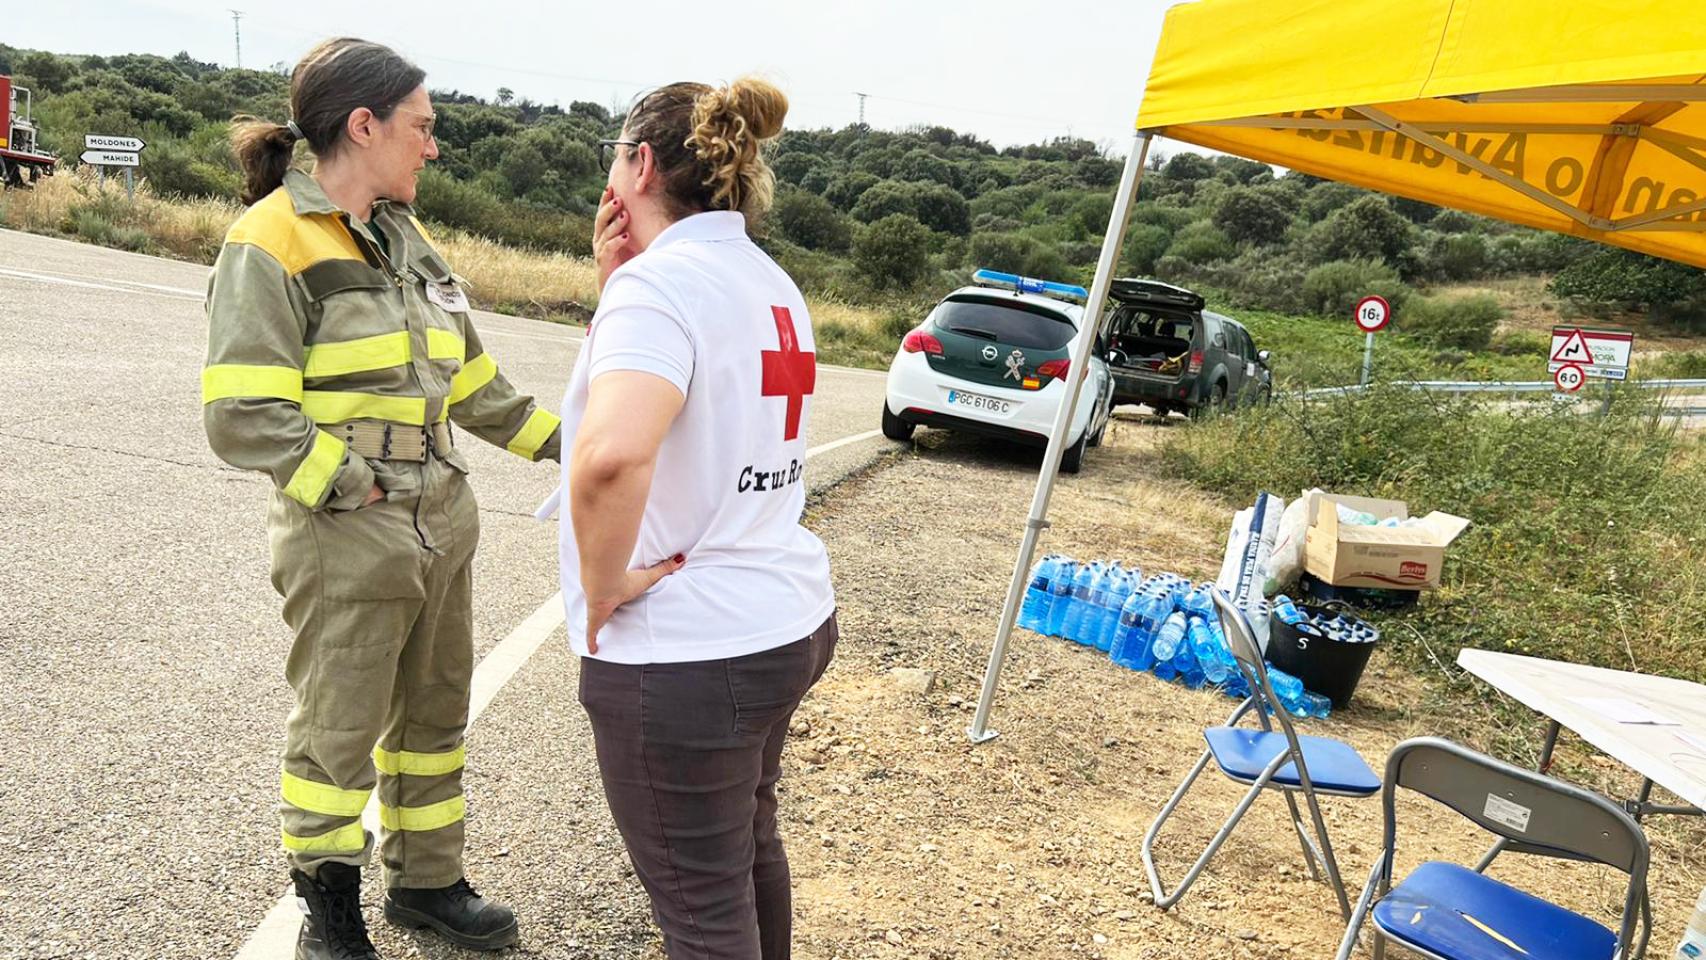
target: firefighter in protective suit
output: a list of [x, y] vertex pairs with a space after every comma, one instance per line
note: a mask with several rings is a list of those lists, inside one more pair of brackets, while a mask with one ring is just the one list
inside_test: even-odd
[[[464, 877], [463, 743], [472, 674], [471, 565], [479, 530], [477, 506], [450, 425], [530, 460], [560, 459], [559, 420], [507, 383], [470, 322], [466, 292], [410, 209], [416, 171], [437, 155], [432, 108], [418, 70], [385, 46], [335, 39], [311, 51], [291, 75], [291, 123], [239, 122], [232, 136], [245, 172], [249, 208], [230, 230], [209, 284], [209, 351], [203, 374], [204, 422], [211, 447], [227, 463], [268, 473], [274, 482], [268, 518], [273, 580], [295, 639], [285, 670], [297, 700], [288, 720], [281, 789], [282, 834], [294, 884], [307, 913], [297, 947], [298, 960], [374, 960], [359, 904], [360, 871], [375, 846], [360, 817], [377, 787], [387, 918], [405, 926], [431, 928], [464, 947], [494, 949], [516, 943], [518, 927], [511, 909], [476, 894]], [[297, 140], [305, 140], [318, 159], [312, 176], [289, 167]]]

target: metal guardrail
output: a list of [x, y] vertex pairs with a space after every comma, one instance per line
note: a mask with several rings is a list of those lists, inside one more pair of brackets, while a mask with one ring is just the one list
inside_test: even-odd
[[[1550, 393], [1557, 389], [1552, 380], [1540, 381], [1394, 381], [1389, 386], [1452, 394]], [[1706, 379], [1653, 379], [1622, 381], [1619, 386], [1645, 390], [1706, 390]], [[1361, 385], [1315, 388], [1294, 395], [1303, 399], [1360, 393], [1369, 387]]]

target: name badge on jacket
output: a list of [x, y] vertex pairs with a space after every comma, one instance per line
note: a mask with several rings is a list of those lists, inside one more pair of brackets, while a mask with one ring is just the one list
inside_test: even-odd
[[465, 291], [453, 283], [438, 283], [429, 281], [425, 285], [428, 299], [434, 304], [447, 312], [464, 313], [469, 310], [469, 304]]

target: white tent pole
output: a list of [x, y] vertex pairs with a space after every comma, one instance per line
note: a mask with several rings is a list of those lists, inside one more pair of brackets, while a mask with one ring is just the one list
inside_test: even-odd
[[973, 743], [982, 743], [998, 735], [986, 727], [1008, 643], [1027, 582], [1030, 566], [1040, 532], [1048, 526], [1046, 515], [1058, 467], [1066, 445], [1069, 427], [1097, 340], [1097, 334], [1137, 190], [1152, 137], [1147, 131], [1138, 133], [1122, 174], [1096, 272], [1083, 313], [1088, 334], [1078, 343], [1068, 371], [1065, 400], [1056, 413], [1033, 500], [988, 663], [977, 709], [968, 734]]

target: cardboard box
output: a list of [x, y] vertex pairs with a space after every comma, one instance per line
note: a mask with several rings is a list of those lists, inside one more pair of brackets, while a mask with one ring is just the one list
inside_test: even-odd
[[1409, 517], [1405, 502], [1331, 494], [1314, 497], [1306, 535], [1304, 564], [1306, 571], [1332, 586], [1365, 588], [1422, 590], [1439, 586], [1446, 548], [1469, 526], [1467, 519], [1436, 511], [1424, 517], [1418, 525], [1395, 528], [1340, 523], [1335, 503], [1373, 515], [1377, 519]]

